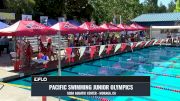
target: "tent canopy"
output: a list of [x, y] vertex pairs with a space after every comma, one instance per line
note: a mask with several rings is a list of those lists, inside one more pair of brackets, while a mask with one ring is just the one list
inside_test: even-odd
[[120, 29], [128, 31], [132, 31], [136, 30], [136, 29], [132, 27], [125, 24], [120, 24], [116, 27], [122, 28]]
[[2, 22], [0, 22], [0, 29], [8, 27], [9, 25]]
[[108, 23], [104, 24], [100, 25], [102, 26], [99, 26], [109, 31], [110, 32], [119, 32], [123, 30], [123, 29], [118, 27], [115, 25]]
[[51, 28], [52, 28], [61, 32], [61, 34], [72, 34], [81, 33], [85, 33], [86, 31], [86, 29], [81, 28], [72, 24], [68, 22], [58, 22], [58, 23], [52, 26]]
[[39, 23], [35, 21], [21, 21], [23, 20], [19, 21], [8, 27], [3, 29], [0, 29], [0, 36], [28, 36], [43, 35], [51, 35], [56, 34], [57, 31], [49, 27], [46, 27], [46, 26]]
[[129, 26], [137, 30], [146, 30], [147, 28], [140, 25], [136, 23], [134, 23]]
[[100, 27], [95, 24], [91, 22], [86, 22], [84, 23], [78, 27], [85, 29], [90, 32], [94, 33], [95, 32], [103, 32], [107, 31], [107, 30], [101, 27]]
[[180, 29], [180, 26], [151, 26], [151, 29]]

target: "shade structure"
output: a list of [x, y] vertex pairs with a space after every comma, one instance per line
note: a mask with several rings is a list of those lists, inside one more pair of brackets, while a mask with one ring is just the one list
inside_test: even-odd
[[8, 27], [9, 25], [2, 22], [0, 22], [0, 29]]
[[137, 30], [146, 30], [147, 28], [140, 25], [136, 23], [134, 23], [129, 26]]
[[102, 26], [99, 26], [109, 31], [110, 32], [118, 32], [123, 31], [123, 29], [118, 27], [115, 25], [108, 23], [104, 24], [100, 25]]
[[57, 31], [51, 28], [41, 24], [35, 21], [21, 21], [23, 20], [19, 21], [8, 27], [3, 29], [0, 29], [0, 36], [28, 36], [43, 35], [52, 35], [56, 34]]
[[107, 31], [107, 30], [103, 28], [98, 26], [92, 22], [86, 22], [84, 23], [78, 27], [85, 29], [90, 32], [94, 33], [97, 32], [103, 32]]
[[116, 26], [120, 28], [123, 30], [128, 31], [132, 31], [136, 30], [136, 29], [132, 27], [125, 24], [120, 24]]
[[61, 32], [61, 34], [71, 34], [82, 33], [86, 32], [86, 29], [81, 28], [72, 24], [68, 22], [59, 22], [57, 23], [50, 28], [52, 28]]

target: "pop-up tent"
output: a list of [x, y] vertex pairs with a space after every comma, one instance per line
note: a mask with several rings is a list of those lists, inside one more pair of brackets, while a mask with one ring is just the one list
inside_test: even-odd
[[125, 24], [120, 24], [116, 26], [118, 27], [125, 31], [132, 31], [136, 30], [136, 29], [132, 27]]
[[71, 34], [82, 33], [86, 32], [86, 29], [81, 28], [72, 24], [68, 22], [58, 22], [58, 23], [52, 26], [51, 28], [52, 28], [56, 30], [60, 31], [61, 34]]
[[129, 26], [137, 30], [146, 30], [147, 28], [140, 25], [136, 23], [134, 23]]
[[87, 30], [88, 31], [93, 33], [98, 32], [103, 32], [107, 31], [107, 30], [103, 28], [98, 26], [95, 24], [91, 22], [86, 22], [79, 26], [79, 27]]
[[9, 25], [6, 24], [2, 22], [0, 22], [0, 29], [8, 27]]
[[118, 32], [123, 31], [123, 29], [116, 26], [112, 24], [106, 23], [107, 24], [103, 24], [99, 27], [101, 27], [109, 31], [110, 32]]
[[51, 35], [56, 34], [57, 31], [51, 28], [41, 24], [35, 21], [19, 21], [14, 24], [10, 26], [3, 29], [0, 29], [0, 36], [28, 36], [43, 35]]

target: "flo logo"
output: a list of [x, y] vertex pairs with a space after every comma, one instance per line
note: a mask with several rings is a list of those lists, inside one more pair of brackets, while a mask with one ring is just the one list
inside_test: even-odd
[[44, 27], [38, 25], [33, 23], [30, 23], [26, 25], [26, 28], [31, 29], [43, 29]]
[[64, 28], [76, 28], [72, 25], [67, 23], [67, 24], [64, 25]]
[[98, 28], [95, 24], [91, 24], [91, 26], [89, 27], [94, 28]]
[[34, 77], [34, 81], [43, 81], [43, 82], [47, 81], [47, 77]]
[[109, 28], [117, 28], [113, 25], [109, 25]]

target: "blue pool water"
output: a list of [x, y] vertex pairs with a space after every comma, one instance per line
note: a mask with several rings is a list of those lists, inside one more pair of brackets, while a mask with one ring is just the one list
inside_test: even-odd
[[[139, 96], [133, 97], [135, 96], [123, 97], [119, 96], [115, 97], [104, 97], [111, 101], [180, 101], [180, 92], [175, 92], [172, 90], [180, 90], [180, 78], [177, 77], [180, 76], [180, 47], [149, 47], [151, 48], [147, 48], [136, 51], [122, 54], [111, 57], [98, 60], [67, 68], [62, 70], [62, 75], [67, 76], [89, 75], [108, 76], [150, 76], [151, 78], [151, 96], [147, 97], [147, 96]], [[31, 86], [31, 77], [27, 77], [27, 78], [20, 79], [15, 81], [11, 81], [10, 83], [28, 86]], [[57, 75], [57, 71], [53, 71], [41, 75], [48, 75], [55, 76]], [[91, 97], [79, 97], [81, 98], [92, 101], [99, 101]], [[66, 100], [70, 100], [70, 98], [68, 97], [61, 97]], [[165, 89], [154, 88], [158, 86], [159, 86]]]

